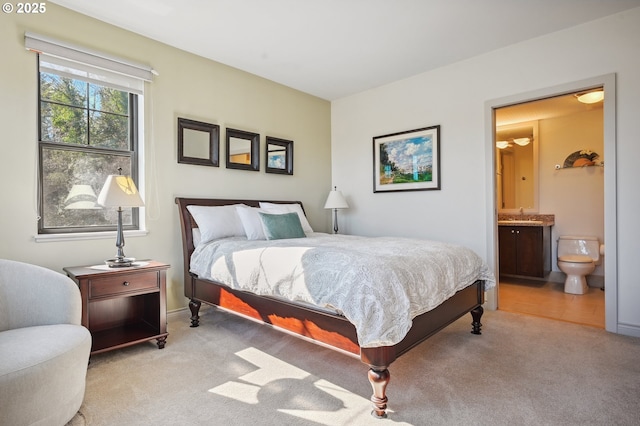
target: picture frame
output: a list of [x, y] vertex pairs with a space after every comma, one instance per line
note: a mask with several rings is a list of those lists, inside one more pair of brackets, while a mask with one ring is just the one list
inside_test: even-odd
[[373, 137], [373, 193], [384, 192], [430, 190], [440, 190], [441, 186], [440, 169], [440, 144], [441, 134], [439, 125]]
[[177, 137], [178, 153], [177, 155], [178, 163], [216, 167], [219, 167], [219, 139], [220, 129], [218, 125], [178, 117], [177, 125], [178, 129]]
[[260, 134], [236, 129], [226, 128], [226, 168], [230, 169], [234, 169], [255, 171], [259, 171], [259, 165], [260, 149], [259, 144]]
[[266, 147], [265, 170], [266, 173], [293, 175], [293, 141], [267, 136], [266, 137]]

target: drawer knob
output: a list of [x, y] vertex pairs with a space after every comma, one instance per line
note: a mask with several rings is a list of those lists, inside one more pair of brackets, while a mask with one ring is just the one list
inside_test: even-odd
[[123, 282], [124, 287], [125, 286], [129, 286], [129, 282], [128, 281], [124, 281], [126, 282]]

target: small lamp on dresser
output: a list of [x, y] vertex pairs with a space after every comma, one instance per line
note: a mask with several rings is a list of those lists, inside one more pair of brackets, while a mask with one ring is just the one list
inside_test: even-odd
[[329, 194], [325, 203], [324, 208], [327, 209], [333, 209], [334, 211], [333, 223], [334, 223], [333, 229], [335, 234], [339, 233], [338, 232], [338, 226], [337, 213], [338, 209], [345, 209], [349, 208], [349, 206], [341, 191], [337, 191], [337, 187], [334, 186], [334, 188]]
[[104, 262], [110, 267], [126, 267], [131, 266], [135, 259], [125, 257], [123, 250], [125, 244], [122, 223], [122, 207], [143, 207], [144, 203], [140, 195], [132, 178], [121, 174], [122, 169], [118, 168], [120, 174], [116, 175], [109, 175], [98, 197], [98, 204], [104, 207], [117, 207], [117, 236], [116, 241], [117, 253], [115, 257]]

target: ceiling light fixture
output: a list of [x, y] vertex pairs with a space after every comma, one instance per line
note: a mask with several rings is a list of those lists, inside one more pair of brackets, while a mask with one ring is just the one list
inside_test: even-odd
[[520, 146], [525, 146], [529, 144], [531, 140], [530, 138], [526, 137], [522, 138], [515, 138], [514, 137], [513, 142]]
[[580, 94], [576, 94], [577, 100], [582, 103], [591, 104], [599, 102], [604, 99], [604, 91], [600, 89], [597, 90]]

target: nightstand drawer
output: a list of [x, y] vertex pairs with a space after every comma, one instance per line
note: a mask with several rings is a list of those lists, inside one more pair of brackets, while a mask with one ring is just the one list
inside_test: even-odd
[[89, 290], [90, 298], [101, 297], [129, 293], [140, 290], [151, 290], [159, 288], [158, 272], [142, 272], [144, 273], [129, 274], [125, 275], [92, 279], [89, 284]]

